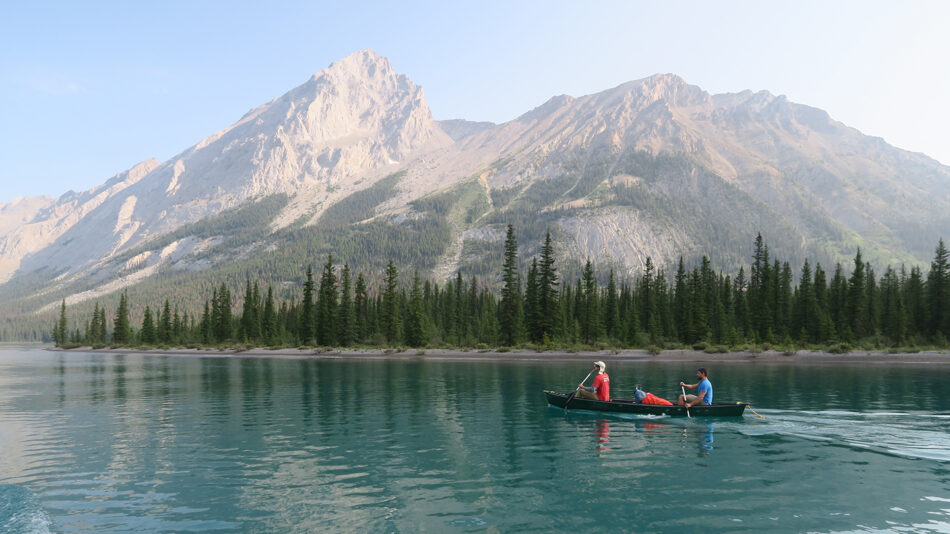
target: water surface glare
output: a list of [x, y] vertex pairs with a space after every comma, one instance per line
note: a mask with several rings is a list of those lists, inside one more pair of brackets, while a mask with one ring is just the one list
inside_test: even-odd
[[[765, 418], [699, 420], [572, 413], [546, 406], [542, 389], [569, 390], [588, 370], [579, 363], [325, 360], [60, 353], [29, 349], [0, 349], [0, 532], [310, 532], [321, 531], [402, 532], [694, 532], [950, 532], [950, 398], [946, 385], [950, 366], [801, 366], [745, 363], [708, 365], [718, 401], [749, 401]], [[636, 382], [659, 396], [674, 397], [679, 379], [691, 377], [692, 364], [629, 362], [610, 365], [613, 396], [630, 396]]]

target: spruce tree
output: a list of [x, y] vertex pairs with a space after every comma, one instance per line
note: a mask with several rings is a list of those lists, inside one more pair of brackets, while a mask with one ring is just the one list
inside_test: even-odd
[[275, 306], [272, 286], [269, 284], [262, 314], [262, 337], [265, 343], [271, 345], [276, 344], [278, 330], [277, 327], [277, 312]]
[[145, 307], [142, 325], [140, 332], [140, 340], [142, 344], [150, 345], [155, 344], [157, 338], [156, 329], [149, 305]]
[[588, 257], [583, 273], [583, 292], [582, 305], [583, 307], [581, 315], [582, 335], [586, 344], [592, 344], [599, 338], [601, 329], [600, 314], [600, 308], [598, 300], [598, 289], [592, 263]]
[[384, 286], [384, 291], [382, 297], [382, 318], [383, 330], [386, 340], [389, 344], [394, 344], [398, 342], [400, 338], [400, 323], [398, 285], [398, 272], [392, 260], [390, 260], [386, 268]]
[[538, 315], [538, 295], [539, 291], [538, 284], [538, 272], [537, 259], [535, 258], [529, 268], [526, 280], [526, 286], [524, 300], [525, 327], [529, 338], [533, 342], [540, 342], [542, 335], [542, 331]]
[[337, 280], [332, 255], [329, 255], [321, 276], [317, 304], [317, 344], [325, 346], [332, 346], [336, 344], [337, 308]]
[[61, 346], [67, 343], [68, 339], [68, 328], [66, 310], [65, 299], [63, 299], [61, 304], [60, 315], [59, 319], [57, 323], [54, 335], [54, 339], [56, 346]]
[[354, 300], [355, 322], [355, 339], [360, 342], [365, 341], [368, 335], [368, 331], [370, 323], [369, 312], [369, 304], [366, 283], [361, 271], [357, 276], [356, 286]]
[[131, 335], [132, 335], [130, 323], [127, 296], [127, 292], [123, 291], [120, 297], [119, 305], [117, 309], [114, 321], [113, 336], [113, 343], [117, 345], [127, 345], [131, 343]]
[[170, 304], [167, 298], [166, 298], [160, 315], [157, 330], [157, 341], [166, 345], [172, 341], [172, 322]]
[[338, 318], [338, 326], [337, 331], [340, 344], [345, 347], [353, 344], [356, 336], [355, 332], [356, 320], [356, 315], [352, 298], [352, 284], [349, 266], [345, 263], [343, 267], [341, 279], [341, 289]]
[[200, 322], [200, 331], [202, 343], [209, 344], [213, 342], [213, 323], [210, 308], [209, 301], [205, 300], [203, 312]]
[[217, 291], [217, 312], [216, 323], [214, 327], [215, 336], [217, 341], [223, 341], [230, 340], [233, 334], [232, 327], [233, 318], [232, 313], [231, 295], [229, 290], [223, 281]]
[[423, 347], [427, 342], [425, 328], [423, 301], [418, 271], [415, 271], [409, 301], [408, 314], [406, 318], [406, 326], [405, 330], [406, 344], [413, 347]]
[[549, 339], [553, 338], [554, 332], [556, 312], [558, 308], [558, 277], [555, 262], [555, 254], [551, 235], [548, 231], [541, 249], [540, 259], [538, 263], [538, 278], [536, 319], [541, 337], [547, 336]]
[[513, 227], [510, 223], [507, 228], [507, 233], [504, 246], [504, 260], [502, 277], [503, 283], [502, 293], [499, 308], [499, 321], [502, 343], [508, 346], [513, 346], [518, 343], [522, 329], [522, 313], [521, 304], [522, 300], [517, 251], [517, 242]]
[[608, 284], [604, 294], [603, 320], [606, 335], [612, 342], [620, 338], [620, 326], [619, 303], [614, 271], [612, 268], [609, 273]]
[[866, 272], [860, 249], [858, 247], [854, 261], [854, 268], [848, 283], [848, 304], [847, 308], [848, 322], [852, 333], [856, 339], [861, 339], [871, 334], [867, 321], [868, 315], [867, 287]]
[[315, 334], [314, 330], [315, 322], [314, 297], [314, 283], [312, 271], [312, 266], [308, 265], [306, 273], [306, 277], [303, 289], [302, 309], [299, 317], [298, 334], [301, 344], [308, 345], [315, 343]]
[[938, 243], [928, 276], [926, 285], [927, 291], [927, 303], [929, 319], [929, 333], [936, 339], [942, 338], [944, 342], [950, 337], [950, 254], [941, 238]]

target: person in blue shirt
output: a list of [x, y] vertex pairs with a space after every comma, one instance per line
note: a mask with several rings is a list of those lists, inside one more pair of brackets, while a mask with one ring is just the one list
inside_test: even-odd
[[696, 370], [697, 383], [693, 384], [686, 384], [680, 381], [679, 386], [691, 389], [696, 389], [699, 395], [680, 395], [677, 404], [691, 407], [697, 405], [711, 405], [713, 402], [713, 388], [707, 376], [707, 371], [704, 367]]

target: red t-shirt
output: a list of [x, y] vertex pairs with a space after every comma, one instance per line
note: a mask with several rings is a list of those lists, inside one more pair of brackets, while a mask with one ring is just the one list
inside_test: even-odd
[[604, 401], [610, 401], [609, 382], [609, 376], [605, 373], [601, 373], [596, 376], [592, 386], [596, 388], [596, 394], [599, 400]]

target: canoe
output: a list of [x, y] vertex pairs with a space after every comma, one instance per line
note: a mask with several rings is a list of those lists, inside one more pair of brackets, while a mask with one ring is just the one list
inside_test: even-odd
[[[687, 416], [685, 407], [674, 405], [670, 406], [660, 405], [638, 404], [634, 399], [613, 399], [609, 401], [590, 400], [575, 397], [568, 406], [568, 410], [582, 410], [649, 415]], [[741, 417], [748, 403], [739, 403], [732, 404], [714, 404], [707, 406], [693, 406], [689, 408], [689, 415], [696, 417]], [[544, 392], [550, 405], [563, 408], [569, 395], [546, 390]]]

